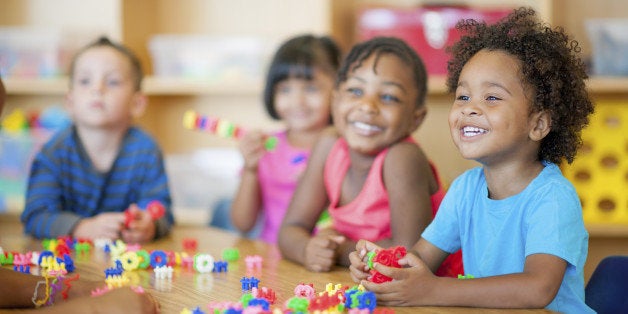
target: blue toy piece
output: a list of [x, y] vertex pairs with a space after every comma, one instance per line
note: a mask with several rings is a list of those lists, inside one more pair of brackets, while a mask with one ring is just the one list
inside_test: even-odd
[[269, 311], [270, 304], [269, 304], [268, 300], [267, 300], [263, 298], [253, 298], [255, 299], [251, 299], [248, 304], [249, 307], [254, 306], [259, 306], [265, 311]]
[[166, 266], [167, 264], [168, 258], [167, 260], [167, 255], [164, 251], [160, 250], [156, 250], [151, 252], [150, 257], [150, 264], [152, 268], [158, 268], [156, 267]]

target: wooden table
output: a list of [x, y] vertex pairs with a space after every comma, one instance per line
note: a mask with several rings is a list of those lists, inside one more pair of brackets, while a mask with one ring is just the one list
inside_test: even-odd
[[[206, 312], [208, 303], [214, 301], [238, 301], [242, 295], [240, 278], [254, 276], [260, 280], [259, 287], [269, 287], [277, 293], [277, 301], [273, 307], [279, 307], [294, 295], [293, 290], [300, 283], [312, 283], [317, 292], [324, 291], [326, 284], [331, 283], [350, 287], [354, 285], [346, 268], [339, 267], [328, 273], [313, 273], [298, 265], [282, 259], [277, 247], [259, 241], [249, 240], [215, 228], [192, 226], [176, 226], [168, 237], [146, 245], [142, 248], [150, 251], [156, 249], [167, 251], [183, 252], [183, 240], [189, 238], [197, 239], [199, 253], [210, 253], [215, 259], [220, 259], [225, 248], [238, 248], [240, 259], [229, 264], [227, 272], [202, 274], [175, 266], [172, 280], [156, 279], [152, 270], [139, 270], [126, 272], [133, 284], [140, 285], [157, 297], [161, 304], [163, 313], [180, 313], [185, 307], [191, 310], [197, 307]], [[0, 215], [0, 246], [6, 251], [26, 252], [35, 250], [42, 251], [41, 242], [24, 235], [22, 226], [15, 216]], [[94, 249], [88, 256], [74, 258], [81, 279], [102, 280], [104, 286], [104, 270], [112, 266], [108, 254]], [[446, 307], [396, 307], [394, 313], [502, 313], [506, 312], [521, 313], [549, 313], [544, 310], [504, 310]], [[247, 271], [243, 258], [249, 255], [259, 255], [263, 257], [262, 270]]]

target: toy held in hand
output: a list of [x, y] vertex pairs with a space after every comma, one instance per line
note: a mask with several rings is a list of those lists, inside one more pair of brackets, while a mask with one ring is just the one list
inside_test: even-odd
[[[184, 113], [183, 120], [183, 126], [188, 129], [204, 131], [221, 136], [221, 137], [228, 138], [241, 139], [245, 132], [243, 128], [228, 121], [214, 117], [204, 115], [200, 115], [194, 111], [189, 110]], [[276, 147], [278, 140], [275, 136], [270, 136], [266, 138], [264, 145], [266, 150], [272, 150]]]
[[376, 283], [381, 283], [391, 281], [393, 279], [380, 273], [373, 269], [373, 264], [376, 263], [390, 267], [401, 268], [400, 263], [399, 265], [398, 260], [404, 257], [407, 253], [406, 248], [402, 246], [398, 246], [390, 248], [378, 250], [368, 253], [368, 261], [367, 263], [371, 274], [370, 281]]
[[[165, 215], [165, 208], [163, 204], [158, 201], [154, 200], [149, 202], [145, 210], [146, 210], [151, 217], [153, 221], [157, 220]], [[125, 226], [127, 229], [132, 221], [138, 218], [136, 214], [130, 209], [133, 207], [130, 207], [124, 212], [125, 216]]]

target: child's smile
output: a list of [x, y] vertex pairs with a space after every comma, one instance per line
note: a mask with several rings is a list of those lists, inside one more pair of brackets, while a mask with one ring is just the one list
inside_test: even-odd
[[370, 56], [357, 66], [351, 69], [347, 80], [341, 83], [338, 89], [333, 107], [333, 113], [337, 130], [343, 135], [351, 148], [361, 153], [370, 155], [375, 154], [394, 143], [410, 135], [416, 127], [417, 115], [422, 109], [417, 108], [416, 102], [418, 97], [418, 92], [415, 86], [412, 72], [396, 55], [384, 54]]
[[538, 144], [530, 140], [529, 136], [534, 126], [530, 109], [531, 97], [521, 82], [520, 75], [520, 65], [515, 57], [501, 51], [482, 50], [470, 59], [464, 67], [461, 73], [456, 91], [455, 100], [450, 112], [449, 121], [453, 140], [464, 158], [475, 160], [485, 164], [519, 159], [522, 155], [534, 151], [531, 147]]

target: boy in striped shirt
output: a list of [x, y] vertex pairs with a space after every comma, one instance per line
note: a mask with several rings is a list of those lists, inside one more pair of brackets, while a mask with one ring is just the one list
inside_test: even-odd
[[[133, 125], [133, 120], [143, 114], [147, 104], [146, 96], [141, 92], [142, 70], [139, 60], [129, 49], [104, 37], [85, 47], [75, 56], [70, 69], [70, 88], [66, 98], [66, 107], [74, 122], [69, 127], [56, 133], [35, 157], [31, 168], [26, 199], [26, 205], [21, 217], [26, 233], [38, 238], [54, 238], [68, 235], [76, 238], [95, 239], [99, 238], [120, 239], [132, 243], [143, 243], [167, 234], [174, 221], [171, 209], [171, 201], [162, 153], [157, 143], [146, 133]], [[165, 215], [155, 221], [144, 209], [150, 201], [159, 201], [165, 208]], [[125, 211], [133, 218], [131, 222], [126, 219]]]

